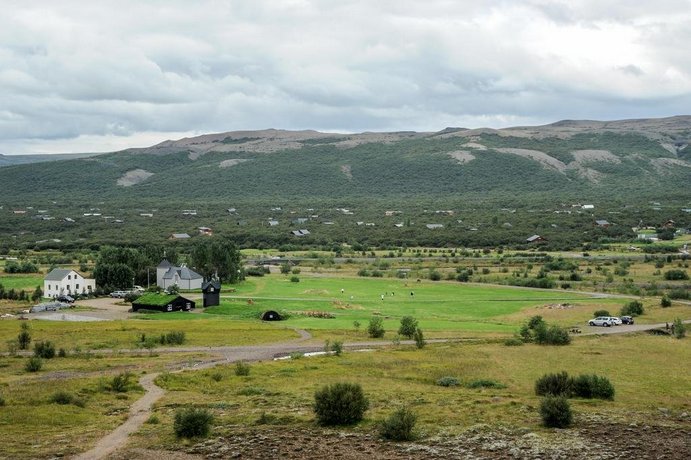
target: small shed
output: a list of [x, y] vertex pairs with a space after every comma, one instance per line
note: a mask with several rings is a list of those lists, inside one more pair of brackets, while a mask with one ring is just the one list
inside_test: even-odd
[[179, 311], [177, 310], [188, 311], [195, 308], [195, 302], [178, 295], [170, 294], [147, 293], [135, 300], [132, 304], [132, 311], [136, 312], [141, 309], [162, 311], [166, 312]]
[[261, 319], [264, 321], [278, 321], [282, 320], [282, 319], [281, 315], [277, 312], [272, 310], [270, 310], [263, 313]]
[[220, 298], [221, 284], [218, 279], [211, 279], [206, 281], [202, 284], [203, 300], [203, 308], [220, 305]]

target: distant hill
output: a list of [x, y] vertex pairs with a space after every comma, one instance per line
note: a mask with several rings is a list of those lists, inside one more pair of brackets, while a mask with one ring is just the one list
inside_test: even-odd
[[99, 155], [99, 153], [82, 154], [41, 154], [19, 155], [6, 155], [0, 154], [0, 167], [21, 164], [26, 164], [53, 161], [75, 159], [84, 158]]
[[[225, 132], [163, 142], [154, 146], [74, 159], [62, 159], [52, 162], [49, 168], [43, 163], [17, 164], [0, 168], [1, 202], [7, 212], [11, 207], [56, 205], [73, 214], [97, 206], [122, 214], [132, 209], [207, 207], [215, 210], [207, 222], [226, 215], [226, 207], [244, 207], [245, 214], [233, 221], [235, 225], [263, 225], [273, 216], [269, 210], [275, 207], [299, 209], [357, 206], [362, 215], [379, 215], [382, 209], [399, 208], [422, 213], [426, 208], [466, 210], [466, 214], [491, 207], [551, 206], [561, 203], [595, 202], [607, 206], [634, 206], [651, 201], [675, 203], [676, 209], [689, 206], [691, 199], [691, 115], [671, 118], [611, 121], [566, 120], [544, 126], [491, 129], [446, 128], [437, 132], [404, 132], [347, 134], [275, 130]], [[329, 230], [336, 240], [339, 231]], [[165, 228], [177, 229], [171, 221]]]

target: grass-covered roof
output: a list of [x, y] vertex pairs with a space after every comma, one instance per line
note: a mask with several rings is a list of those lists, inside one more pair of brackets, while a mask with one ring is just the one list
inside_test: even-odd
[[133, 303], [144, 305], [161, 306], [165, 306], [180, 296], [179, 295], [152, 293], [146, 293], [135, 300]]

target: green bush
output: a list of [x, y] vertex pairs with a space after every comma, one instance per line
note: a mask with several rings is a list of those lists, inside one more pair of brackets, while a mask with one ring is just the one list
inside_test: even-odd
[[557, 374], [545, 374], [535, 382], [535, 391], [536, 395], [541, 396], [549, 395], [556, 396], [562, 395], [568, 397], [572, 394], [573, 388], [573, 379], [568, 376], [567, 372], [564, 371]]
[[670, 298], [666, 295], [662, 297], [661, 300], [660, 304], [662, 308], [666, 308], [671, 307], [672, 303]]
[[34, 348], [34, 356], [41, 358], [47, 359], [51, 359], [55, 357], [56, 353], [54, 344], [49, 341], [43, 341], [35, 343]]
[[574, 396], [578, 397], [592, 399], [590, 398], [600, 399], [613, 400], [615, 392], [614, 388], [610, 381], [605, 377], [594, 375], [580, 375], [573, 380], [572, 390]]
[[175, 412], [174, 425], [174, 429], [175, 435], [179, 438], [205, 437], [209, 434], [213, 420], [212, 414], [205, 409], [197, 408], [185, 408]]
[[20, 350], [27, 350], [31, 341], [31, 336], [28, 323], [24, 321], [21, 325], [21, 330], [17, 338], [17, 343]]
[[468, 383], [465, 387], [472, 389], [484, 388], [501, 389], [506, 388], [506, 385], [496, 381], [487, 379], [477, 379], [479, 380], [474, 380]]
[[458, 386], [460, 382], [457, 378], [450, 376], [446, 376], [439, 378], [436, 382], [437, 385], [440, 386], [448, 387], [453, 386]]
[[641, 302], [637, 301], [632, 301], [623, 306], [621, 310], [620, 316], [638, 316], [644, 314], [644, 308]]
[[349, 425], [354, 424], [362, 420], [364, 412], [368, 409], [369, 403], [362, 390], [360, 384], [344, 383], [337, 383], [332, 385], [328, 385], [319, 390], [315, 394], [315, 401], [314, 408], [317, 418], [317, 422], [321, 425], [329, 426], [334, 425]]
[[410, 441], [414, 439], [413, 430], [417, 421], [417, 417], [415, 413], [406, 407], [402, 407], [393, 412], [389, 417], [381, 422], [379, 428], [381, 436], [385, 439], [397, 441]]
[[146, 421], [145, 423], [150, 424], [158, 424], [160, 423], [160, 419], [159, 418], [156, 414], [152, 414]]
[[516, 337], [512, 337], [512, 338], [507, 339], [504, 341], [504, 345], [507, 346], [521, 346], [525, 343], [520, 338]]
[[398, 332], [398, 334], [412, 340], [418, 325], [418, 321], [414, 317], [410, 316], [403, 316], [400, 321], [400, 326]]
[[184, 331], [174, 331], [161, 335], [159, 342], [164, 345], [168, 344], [169, 345], [181, 345], [185, 343], [186, 337]]
[[571, 338], [569, 335], [567, 330], [563, 328], [556, 325], [553, 325], [548, 328], [546, 338], [545, 344], [552, 345], [567, 345], [571, 343]]
[[384, 336], [385, 331], [383, 325], [383, 321], [381, 317], [375, 316], [369, 320], [368, 329], [367, 327], [369, 337], [374, 338], [380, 338]]
[[611, 316], [609, 311], [604, 309], [602, 310], [598, 310], [593, 313], [594, 318], [595, 317], [606, 316], [608, 317]]
[[573, 418], [569, 402], [564, 396], [547, 396], [541, 401], [540, 408], [540, 412], [543, 423], [546, 427], [561, 428], [565, 428], [570, 426]]
[[64, 348], [60, 348], [57, 355], [58, 357], [63, 358], [67, 357], [67, 352]]
[[300, 278], [297, 276], [291, 276], [290, 278], [290, 282], [294, 283], [298, 283], [300, 282]]
[[6, 401], [4, 397], [0, 394], [0, 407], [4, 406], [6, 405]]
[[85, 407], [85, 402], [84, 400], [65, 391], [58, 391], [53, 393], [49, 399], [51, 403], [59, 404], [63, 405], [72, 404], [79, 407]]
[[129, 372], [125, 372], [117, 375], [112, 378], [108, 386], [110, 390], [115, 392], [122, 393], [127, 392], [130, 388], [131, 383], [130, 379], [134, 376]]
[[680, 318], [676, 318], [673, 323], [672, 328], [673, 326], [673, 332], [674, 336], [678, 339], [681, 339], [685, 337], [686, 333], [686, 327]]
[[416, 328], [414, 335], [415, 344], [418, 349], [423, 349], [426, 344], [426, 342], [424, 338], [423, 332], [420, 328]]
[[689, 276], [688, 274], [685, 270], [677, 269], [674, 270], [670, 270], [665, 272], [664, 275], [665, 280], [688, 280]]
[[43, 365], [43, 360], [36, 356], [34, 356], [30, 358], [29, 359], [25, 365], [25, 370], [28, 372], [37, 372], [41, 370]]
[[238, 361], [235, 365], [235, 375], [238, 376], [247, 376], [249, 375], [251, 370], [251, 366], [248, 364], [242, 361]]
[[343, 342], [338, 340], [335, 340], [331, 345], [331, 350], [334, 354], [335, 356], [339, 356], [342, 354], [343, 348]]

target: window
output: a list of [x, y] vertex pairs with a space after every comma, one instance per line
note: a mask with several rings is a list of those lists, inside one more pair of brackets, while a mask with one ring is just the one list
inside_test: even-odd
[[76, 284], [75, 286], [75, 290], [79, 290], [79, 284]]
[[71, 280], [71, 275], [68, 275], [67, 279], [68, 277], [68, 280]]

